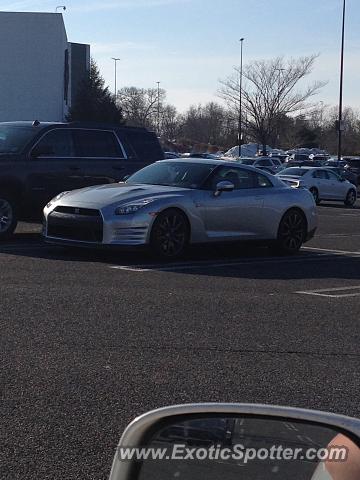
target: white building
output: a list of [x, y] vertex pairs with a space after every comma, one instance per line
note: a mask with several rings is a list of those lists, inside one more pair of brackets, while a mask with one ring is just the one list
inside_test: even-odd
[[90, 62], [90, 45], [68, 43], [67, 37], [62, 15], [55, 13], [36, 13], [0, 12], [0, 121], [33, 120], [37, 119], [43, 121], [63, 121], [76, 95], [76, 91], [82, 79], [88, 74]]

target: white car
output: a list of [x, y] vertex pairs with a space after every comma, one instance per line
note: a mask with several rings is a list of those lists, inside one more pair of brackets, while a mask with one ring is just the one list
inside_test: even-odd
[[307, 167], [291, 167], [283, 170], [276, 175], [279, 178], [289, 185], [295, 187], [304, 187], [310, 190], [316, 203], [319, 204], [321, 200], [341, 201], [348, 206], [353, 206], [357, 198], [357, 192], [353, 184], [347, 180], [339, 176], [330, 169], [325, 168]]

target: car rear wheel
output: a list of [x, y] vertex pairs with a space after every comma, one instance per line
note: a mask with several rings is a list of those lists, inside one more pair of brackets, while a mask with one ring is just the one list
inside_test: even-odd
[[171, 208], [160, 213], [155, 220], [151, 232], [150, 244], [152, 249], [155, 254], [164, 258], [171, 259], [177, 258], [183, 254], [188, 244], [190, 231], [188, 221], [185, 215], [178, 209]]
[[301, 247], [306, 238], [307, 230], [307, 223], [304, 215], [299, 209], [292, 209], [286, 212], [281, 221], [279, 226], [277, 239], [276, 248], [280, 253], [291, 254], [297, 253]]
[[317, 189], [318, 188], [313, 187], [309, 189], [311, 190], [310, 191], [314, 198], [315, 203], [318, 205], [319, 205], [321, 200], [319, 198], [319, 193]]
[[350, 189], [347, 194], [344, 203], [347, 206], [353, 206], [355, 203], [357, 198], [357, 194], [355, 190], [354, 189]]
[[13, 233], [17, 225], [17, 216], [16, 207], [15, 203], [11, 197], [6, 194], [0, 194], [0, 241], [9, 238]]

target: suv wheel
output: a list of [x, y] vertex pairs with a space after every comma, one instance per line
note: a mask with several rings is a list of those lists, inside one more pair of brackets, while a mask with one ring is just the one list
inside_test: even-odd
[[13, 233], [17, 225], [17, 215], [15, 203], [9, 196], [0, 193], [0, 240], [6, 239], [10, 237]]

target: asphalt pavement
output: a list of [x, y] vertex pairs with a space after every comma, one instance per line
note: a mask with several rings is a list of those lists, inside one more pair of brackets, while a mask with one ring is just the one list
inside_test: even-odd
[[136, 416], [150, 409], [171, 404], [203, 401], [268, 403], [320, 409], [359, 417], [360, 351], [360, 204], [353, 209], [334, 204], [319, 205], [319, 227], [316, 237], [295, 257], [273, 257], [266, 248], [245, 246], [194, 248], [180, 262], [164, 263], [144, 252], [116, 252], [72, 251], [42, 244], [37, 224], [20, 224], [14, 239], [0, 245], [1, 273], [0, 290], [1, 360], [0, 457], [1, 479], [107, 479], [117, 443], [126, 424]]

